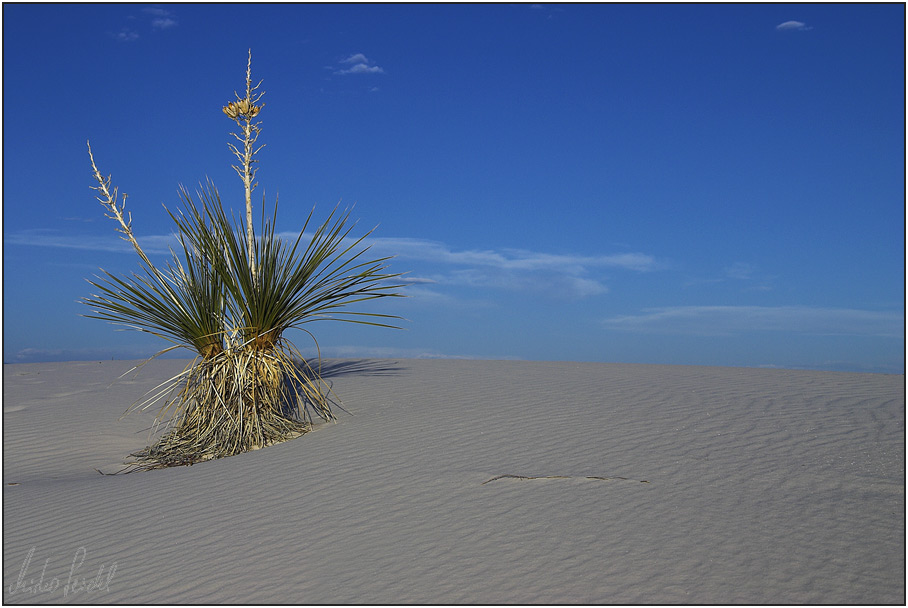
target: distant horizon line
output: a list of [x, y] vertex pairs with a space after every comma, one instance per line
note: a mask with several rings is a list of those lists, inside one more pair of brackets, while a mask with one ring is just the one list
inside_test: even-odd
[[[862, 365], [844, 362], [830, 362], [822, 364], [799, 364], [788, 365], [768, 363], [758, 364], [719, 364], [635, 361], [564, 359], [531, 359], [515, 356], [457, 355], [423, 352], [406, 352], [402, 350], [389, 348], [384, 354], [376, 352], [370, 353], [363, 352], [369, 349], [364, 347], [362, 355], [356, 355], [353, 350], [347, 353], [321, 356], [325, 360], [349, 359], [372, 360], [410, 359], [415, 360], [458, 360], [536, 363], [569, 363], [615, 365], [649, 365], [679, 367], [713, 367], [764, 370], [810, 371], [844, 373], [860, 373], [890, 375], [905, 375], [904, 363], [900, 371], [892, 371], [893, 367], [882, 365]], [[123, 356], [71, 358], [46, 358], [31, 360], [11, 361], [4, 359], [3, 365], [36, 365], [52, 363], [82, 363], [96, 361], [100, 364], [108, 361], [115, 362], [146, 362], [156, 359], [192, 361], [195, 357], [172, 353], [168, 353], [158, 356]], [[310, 359], [316, 359], [318, 355], [313, 355]]]

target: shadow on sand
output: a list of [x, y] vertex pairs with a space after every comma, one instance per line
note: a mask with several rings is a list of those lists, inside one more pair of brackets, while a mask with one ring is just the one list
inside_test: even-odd
[[[320, 374], [323, 379], [333, 378], [348, 375], [377, 376], [387, 376], [396, 375], [405, 368], [396, 361], [376, 359], [323, 359], [321, 363]], [[307, 359], [307, 364], [314, 370], [319, 371], [319, 362], [317, 358]]]

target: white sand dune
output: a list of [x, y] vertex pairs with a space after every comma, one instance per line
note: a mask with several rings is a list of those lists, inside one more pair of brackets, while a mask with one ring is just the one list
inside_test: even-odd
[[151, 361], [137, 376], [114, 382], [131, 362], [4, 365], [3, 601], [9, 603], [742, 603], [905, 603], [905, 401], [903, 376], [755, 369], [609, 364], [439, 360], [333, 360], [329, 378], [349, 413], [338, 409], [339, 420], [293, 441], [230, 458], [183, 467], [117, 476], [100, 476], [94, 468], [113, 472], [129, 452], [145, 446], [152, 412], [116, 420], [132, 402], [184, 365], [184, 361]]

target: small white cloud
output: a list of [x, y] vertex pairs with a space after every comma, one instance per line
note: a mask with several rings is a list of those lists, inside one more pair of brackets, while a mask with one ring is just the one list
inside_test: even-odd
[[152, 29], [167, 29], [176, 26], [177, 22], [174, 17], [174, 14], [167, 10], [162, 8], [150, 7], [152, 8], [143, 8], [142, 12], [153, 17], [151, 23]]
[[377, 66], [369, 66], [365, 64], [361, 63], [353, 66], [349, 69], [345, 70], [341, 70], [336, 73], [341, 74], [358, 74], [379, 73], [383, 73], [384, 71], [381, 67]]
[[117, 40], [123, 42], [128, 42], [133, 41], [139, 38], [138, 33], [128, 28], [123, 28], [120, 32], [114, 35]]
[[167, 29], [173, 27], [177, 25], [176, 21], [170, 18], [157, 18], [152, 21], [152, 27], [158, 29]]
[[[134, 15], [127, 16], [127, 20], [131, 22], [131, 26], [125, 26], [117, 33], [111, 35], [117, 40], [121, 42], [129, 42], [137, 40], [140, 36], [134, 27], [140, 27], [136, 25], [140, 20], [146, 23], [150, 23], [150, 26], [153, 31], [169, 29], [178, 25], [175, 15], [169, 11], [161, 8], [143, 8], [141, 18]], [[150, 22], [146, 21], [150, 17]]]
[[805, 23], [793, 20], [784, 22], [776, 26], [776, 31], [807, 31], [813, 28], [808, 26]]
[[356, 53], [345, 59], [340, 61], [342, 63], [355, 64], [364, 63], [368, 63], [368, 59], [364, 55], [360, 53]]
[[371, 61], [361, 53], [356, 53], [340, 61], [339, 63], [352, 66], [351, 67], [338, 70], [334, 73], [340, 75], [353, 74], [363, 74], [384, 73], [384, 69], [376, 65], [369, 65], [375, 62]]

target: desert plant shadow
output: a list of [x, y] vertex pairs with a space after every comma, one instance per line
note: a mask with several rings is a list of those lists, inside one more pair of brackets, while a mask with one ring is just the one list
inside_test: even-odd
[[320, 371], [321, 379], [326, 379], [348, 375], [375, 376], [387, 376], [398, 375], [405, 367], [401, 366], [399, 362], [392, 360], [368, 359], [323, 359], [320, 366], [317, 358], [308, 359], [300, 367]]

